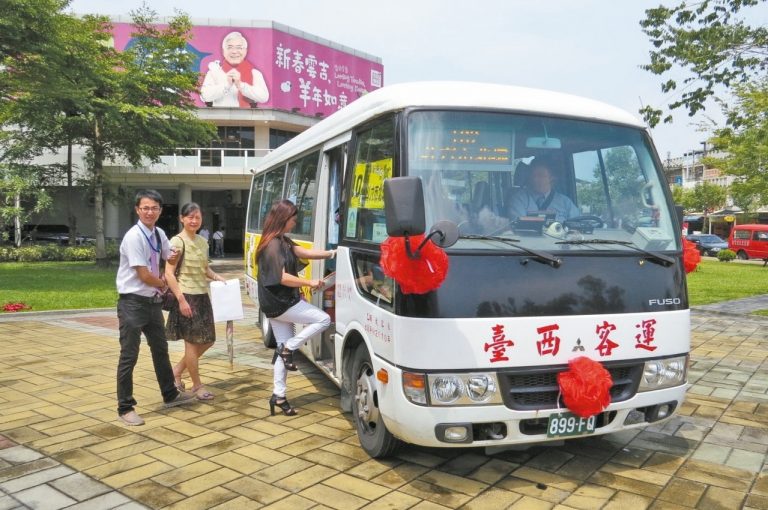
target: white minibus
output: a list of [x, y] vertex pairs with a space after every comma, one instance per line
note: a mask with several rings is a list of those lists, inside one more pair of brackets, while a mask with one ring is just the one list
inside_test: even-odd
[[[689, 309], [681, 245], [681, 210], [673, 205], [659, 159], [646, 127], [631, 114], [597, 101], [547, 91], [478, 83], [425, 82], [387, 86], [362, 97], [265, 156], [254, 172], [248, 207], [245, 243], [246, 284], [249, 295], [256, 301], [256, 249], [267, 210], [276, 199], [289, 198], [300, 209], [293, 239], [308, 247], [338, 250], [336, 259], [311, 261], [305, 277], [326, 277], [335, 285], [306, 298], [332, 314], [333, 327], [307, 344], [302, 353], [340, 387], [342, 410], [352, 413], [362, 447], [372, 457], [390, 456], [402, 442], [433, 447], [501, 447], [610, 433], [660, 422], [678, 410], [685, 397], [690, 340]], [[423, 294], [409, 293], [381, 267], [381, 244], [390, 236], [415, 236], [424, 232], [440, 245], [449, 260], [446, 277], [438, 287]], [[585, 420], [566, 408], [557, 376], [581, 355], [601, 364], [611, 376], [609, 405]], [[266, 345], [274, 344], [266, 317], [259, 318]]]

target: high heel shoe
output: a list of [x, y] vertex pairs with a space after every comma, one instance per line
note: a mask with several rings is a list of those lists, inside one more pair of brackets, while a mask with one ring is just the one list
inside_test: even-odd
[[[293, 416], [297, 414], [296, 409], [292, 407], [288, 401], [286, 397], [279, 397], [273, 394], [269, 401], [270, 411], [272, 416], [276, 415], [275, 414], [275, 406], [279, 407], [286, 416]], [[278, 400], [283, 400], [279, 403]]]
[[297, 371], [297, 366], [293, 360], [293, 355], [294, 351], [287, 349], [282, 343], [276, 347], [273, 357], [272, 364], [276, 363], [277, 357], [281, 358], [287, 371]]

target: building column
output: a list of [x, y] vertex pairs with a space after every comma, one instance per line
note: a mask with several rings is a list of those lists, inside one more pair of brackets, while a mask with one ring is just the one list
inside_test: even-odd
[[183, 184], [179, 184], [178, 201], [179, 213], [183, 205], [192, 201], [192, 190], [191, 185], [182, 183]]
[[[112, 200], [104, 200], [104, 235], [106, 239], [112, 238], [113, 239], [117, 239], [121, 237], [120, 224], [120, 206]], [[115, 189], [110, 188], [110, 194], [114, 194]]]

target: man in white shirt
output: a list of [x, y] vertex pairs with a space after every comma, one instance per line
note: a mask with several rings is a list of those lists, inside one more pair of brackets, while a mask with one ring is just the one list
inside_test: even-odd
[[215, 231], [213, 235], [214, 251], [214, 257], [224, 257], [224, 250], [223, 246], [224, 238], [224, 229], [219, 228]]
[[155, 225], [162, 209], [162, 196], [154, 190], [146, 190], [136, 193], [135, 210], [139, 220], [125, 235], [120, 246], [120, 262], [115, 283], [119, 294], [117, 306], [120, 340], [120, 355], [117, 370], [118, 417], [123, 423], [130, 426], [143, 425], [144, 421], [135, 411], [136, 401], [133, 395], [133, 370], [138, 360], [141, 332], [145, 335], [151, 352], [155, 373], [166, 408], [190, 402], [194, 399], [195, 394], [180, 391], [176, 388], [169, 356], [161, 305], [161, 296], [166, 284], [161, 278], [161, 260], [173, 259], [169, 243], [164, 231]]

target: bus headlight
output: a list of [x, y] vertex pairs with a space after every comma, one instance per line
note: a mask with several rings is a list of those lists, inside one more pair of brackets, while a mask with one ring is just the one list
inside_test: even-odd
[[645, 363], [640, 384], [638, 391], [648, 391], [681, 385], [686, 381], [688, 356], [678, 357], [654, 360], [650, 360]]
[[472, 401], [482, 403], [490, 399], [496, 392], [496, 387], [493, 378], [485, 374], [471, 375], [467, 380], [467, 394]]
[[438, 376], [433, 379], [430, 384], [432, 399], [434, 403], [445, 404], [449, 404], [454, 402], [460, 398], [464, 392], [464, 385], [459, 377], [450, 375]]
[[447, 374], [427, 374], [427, 381], [430, 398], [430, 406], [464, 405], [498, 404], [502, 402], [501, 396], [498, 390], [498, 383], [494, 373], [449, 373]]

